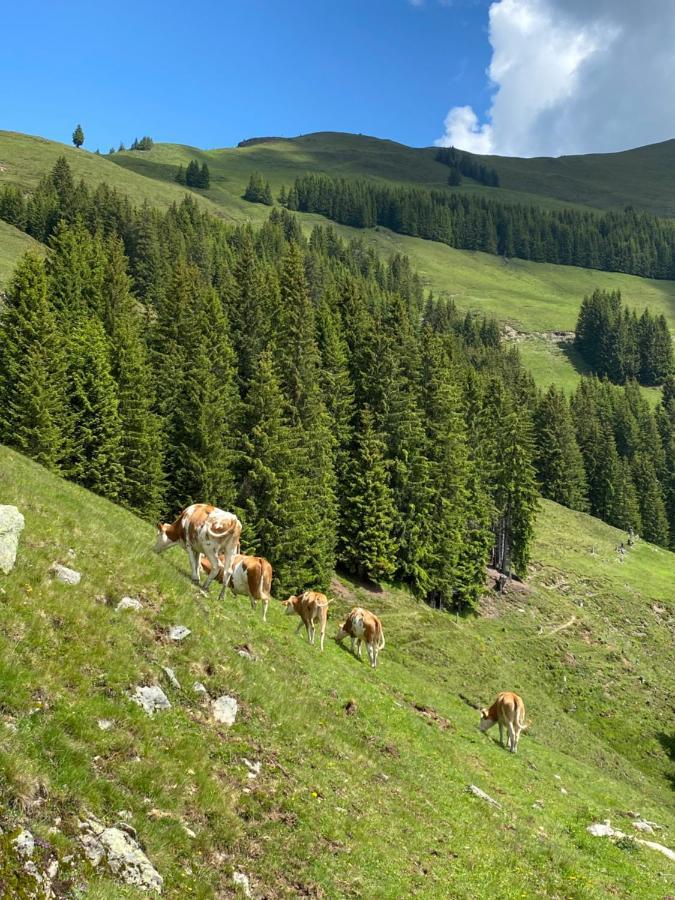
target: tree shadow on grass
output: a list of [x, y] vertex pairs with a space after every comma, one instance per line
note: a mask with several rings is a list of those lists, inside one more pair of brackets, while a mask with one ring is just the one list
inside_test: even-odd
[[573, 342], [569, 341], [558, 344], [560, 351], [574, 369], [576, 373], [582, 376], [588, 376], [593, 374], [593, 370], [583, 358], [579, 352], [575, 347]]
[[[668, 734], [664, 732], [658, 732], [657, 737], [658, 741], [666, 752], [671, 761], [675, 762], [675, 734]], [[674, 790], [675, 788], [675, 772], [670, 771], [666, 776], [669, 780]]]

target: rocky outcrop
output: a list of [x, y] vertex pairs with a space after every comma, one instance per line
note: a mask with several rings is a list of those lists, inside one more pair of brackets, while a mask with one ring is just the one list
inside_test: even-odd
[[143, 890], [162, 893], [163, 879], [140, 847], [135, 838], [135, 832], [129, 826], [115, 827], [107, 827], [92, 817], [79, 822], [80, 838], [85, 853], [94, 868], [104, 863], [111, 873], [122, 882]]

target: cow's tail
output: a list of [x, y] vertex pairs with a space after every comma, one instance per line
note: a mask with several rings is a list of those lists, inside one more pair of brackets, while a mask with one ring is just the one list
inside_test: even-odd
[[213, 526], [207, 524], [207, 532], [209, 536], [215, 539], [221, 539], [226, 536], [226, 535], [236, 531], [239, 524], [237, 518], [232, 518], [225, 527], [218, 527], [219, 522], [215, 522]]
[[519, 697], [516, 702], [516, 709], [517, 723], [520, 730], [525, 729], [527, 725], [525, 718], [525, 709], [522, 701]]
[[385, 645], [385, 641], [382, 627], [381, 622], [378, 622], [378, 650], [384, 649]]

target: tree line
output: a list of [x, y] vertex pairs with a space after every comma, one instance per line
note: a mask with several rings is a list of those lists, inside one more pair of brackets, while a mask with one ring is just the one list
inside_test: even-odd
[[331, 227], [316, 227], [307, 240], [292, 213], [276, 208], [259, 230], [229, 224], [200, 210], [191, 197], [163, 212], [130, 201], [104, 184], [94, 190], [74, 181], [67, 162], [61, 158], [32, 196], [4, 191], [2, 209], [50, 247], [46, 259], [27, 254], [9, 283], [0, 318], [0, 439], [71, 479], [151, 519], [174, 514], [189, 502], [206, 500], [237, 512], [245, 524], [245, 549], [268, 557], [275, 567], [277, 591], [327, 586], [336, 564], [362, 577], [398, 579], [435, 606], [456, 609], [472, 608], [483, 590], [486, 562], [520, 575], [526, 573], [537, 505], [531, 401], [533, 387], [514, 350], [502, 350], [494, 321], [461, 316], [450, 302], [427, 296], [405, 256], [384, 262], [360, 241], [342, 242]]
[[584, 359], [596, 374], [618, 384], [634, 379], [645, 385], [661, 385], [673, 372], [672, 340], [665, 317], [652, 315], [646, 307], [638, 318], [636, 310], [623, 306], [621, 292], [596, 290], [582, 301], [576, 325], [575, 345]]
[[468, 177], [485, 186], [494, 187], [499, 187], [499, 176], [496, 170], [476, 161], [471, 155], [457, 150], [453, 147], [448, 148], [439, 148], [434, 158], [439, 162], [449, 167], [448, 184], [453, 187], [461, 184], [462, 176]]
[[454, 247], [529, 260], [621, 272], [662, 279], [675, 279], [675, 225], [672, 220], [660, 219], [648, 213], [628, 209], [600, 214], [571, 208], [551, 209], [502, 202], [494, 199], [455, 192], [391, 186], [359, 179], [354, 180], [315, 174], [300, 176], [285, 194], [285, 205], [288, 209], [321, 214], [339, 223], [360, 228], [383, 226], [399, 233], [442, 242]]

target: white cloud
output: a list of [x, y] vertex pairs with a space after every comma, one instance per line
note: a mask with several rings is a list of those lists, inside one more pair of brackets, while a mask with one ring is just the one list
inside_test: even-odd
[[669, 0], [495, 0], [489, 10], [489, 36], [493, 54], [487, 74], [494, 89], [491, 106], [482, 124], [471, 107], [453, 107], [445, 118], [445, 133], [435, 143], [442, 146], [454, 145], [473, 152], [531, 156], [610, 151], [675, 137], [675, 93], [671, 87], [675, 79], [675, 3]]

